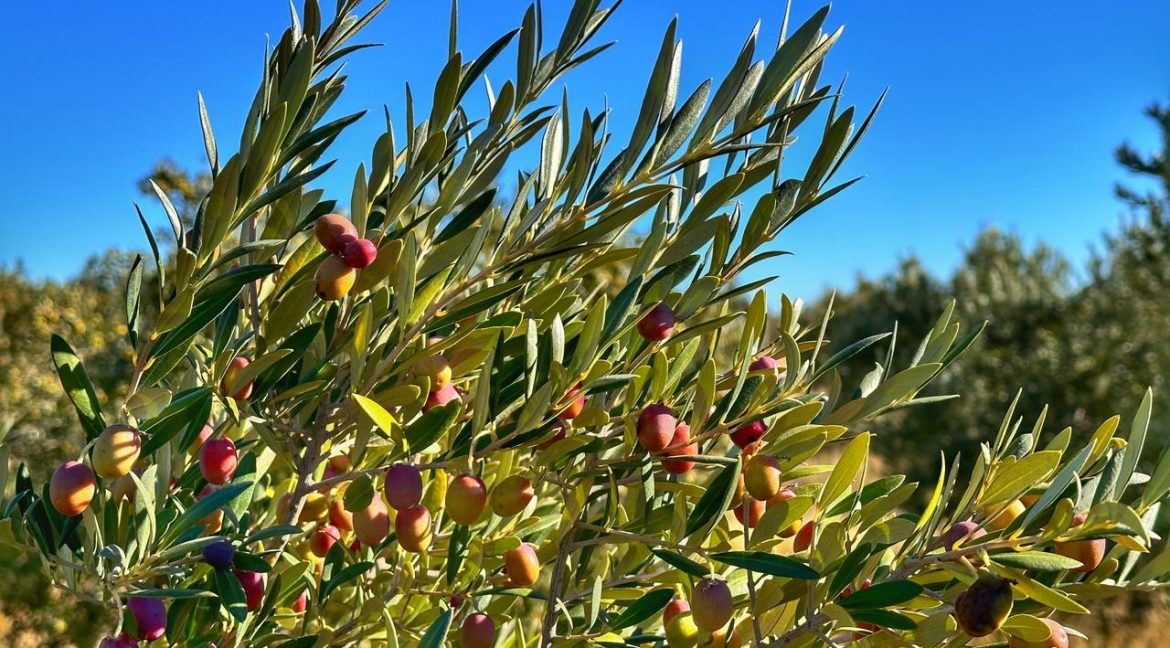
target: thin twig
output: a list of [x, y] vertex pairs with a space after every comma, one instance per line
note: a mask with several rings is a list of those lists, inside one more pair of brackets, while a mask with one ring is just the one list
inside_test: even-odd
[[[705, 557], [709, 554], [701, 548], [671, 542], [652, 537], [611, 528], [582, 522], [577, 524], [579, 528], [595, 531], [608, 535], [627, 539], [649, 545], [664, 547], [681, 551], [697, 553]], [[596, 539], [575, 542], [575, 546], [586, 546], [592, 544], [597, 544]]]
[[[759, 647], [762, 641], [763, 635], [759, 620], [759, 615], [754, 613], [757, 609], [758, 602], [753, 571], [747, 569], [747, 583], [749, 592], [752, 626], [754, 638], [754, 646]], [[744, 542], [744, 550], [750, 550], [750, 530], [754, 523], [750, 516], [750, 498], [745, 496], [742, 503]]]
[[577, 526], [577, 522], [575, 519], [561, 540], [555, 560], [553, 573], [550, 582], [541, 630], [541, 648], [548, 648], [551, 644], [553, 630], [555, 623], [557, 605], [560, 603], [561, 591], [565, 571], [567, 567], [567, 557], [573, 546], [573, 539]]

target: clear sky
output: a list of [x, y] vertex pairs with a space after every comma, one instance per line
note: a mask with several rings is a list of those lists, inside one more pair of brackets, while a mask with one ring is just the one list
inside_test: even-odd
[[[1170, 10], [1168, 1], [967, 2], [838, 0], [828, 21], [847, 28], [831, 55], [823, 82], [849, 74], [845, 99], [866, 109], [887, 85], [891, 92], [877, 122], [841, 176], [864, 174], [868, 178], [795, 225], [777, 245], [797, 254], [773, 261], [779, 290], [812, 298], [825, 286], [848, 287], [858, 273], [878, 275], [913, 250], [936, 272], [945, 273], [958, 261], [963, 244], [989, 224], [1017, 232], [1031, 242], [1047, 240], [1077, 260], [1123, 215], [1111, 186], [1125, 177], [1112, 160], [1112, 149], [1125, 139], [1148, 151], [1156, 145], [1154, 130], [1140, 112], [1151, 100], [1170, 98], [1170, 52], [1165, 39]], [[204, 166], [194, 93], [203, 91], [222, 152], [233, 147], [259, 76], [265, 33], [277, 38], [288, 22], [285, 0], [121, 1], [104, 3], [68, 3], [49, 13], [33, 2], [5, 7], [10, 29], [1, 40], [0, 193], [0, 264], [21, 260], [34, 277], [66, 277], [78, 270], [87, 255], [111, 246], [144, 247], [131, 202], [139, 199], [156, 225], [166, 224], [158, 205], [137, 195], [134, 181], [165, 155], [191, 167]], [[724, 75], [756, 18], [762, 18], [761, 43], [774, 43], [784, 9], [782, 0], [627, 0], [600, 37], [619, 44], [568, 78], [574, 113], [610, 102], [617, 131], [627, 133], [667, 21], [678, 13], [684, 46], [682, 88], [687, 95], [702, 79]], [[352, 80], [336, 114], [367, 108], [373, 112], [341, 138], [332, 152], [340, 161], [320, 184], [345, 203], [357, 163], [368, 158], [384, 103], [400, 116], [405, 80], [427, 97], [446, 54], [447, 2], [432, 0], [393, 0], [365, 36], [387, 46], [354, 55], [348, 69]], [[464, 0], [461, 7], [461, 49], [474, 54], [520, 20], [525, 4], [521, 0]], [[558, 28], [567, 12], [568, 0], [545, 2], [548, 31]], [[795, 1], [794, 22], [809, 16], [820, 3]]]

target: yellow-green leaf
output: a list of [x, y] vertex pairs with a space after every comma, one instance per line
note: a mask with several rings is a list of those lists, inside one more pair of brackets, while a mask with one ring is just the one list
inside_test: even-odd
[[1059, 465], [1062, 453], [1055, 451], [1042, 451], [1024, 457], [1002, 471], [998, 471], [988, 486], [986, 493], [980, 502], [985, 505], [1000, 503], [1017, 497], [1030, 487], [1046, 481]]
[[163, 411], [170, 402], [172, 394], [170, 390], [158, 387], [139, 390], [131, 395], [126, 404], [127, 412], [138, 420], [142, 421], [156, 417]]
[[859, 435], [850, 442], [843, 453], [822, 489], [818, 502], [822, 509], [827, 508], [848, 491], [850, 486], [867, 459], [870, 438], [871, 434], [867, 432]]
[[378, 427], [387, 434], [391, 434], [391, 430], [398, 426], [395, 418], [385, 409], [379, 404], [370, 398], [357, 394], [351, 394], [352, 399], [366, 415], [372, 423]]

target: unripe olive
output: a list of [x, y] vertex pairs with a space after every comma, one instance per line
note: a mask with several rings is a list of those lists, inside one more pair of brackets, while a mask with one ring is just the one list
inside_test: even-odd
[[699, 644], [701, 632], [695, 621], [693, 611], [684, 611], [673, 617], [665, 626], [665, 634], [668, 648], [696, 648]]
[[50, 500], [55, 509], [63, 516], [70, 517], [79, 515], [88, 508], [93, 498], [96, 488], [96, 480], [92, 470], [85, 464], [74, 461], [67, 461], [57, 468], [50, 479]]
[[[779, 503], [793, 498], [797, 495], [791, 488], [783, 487], [771, 498], [766, 502], [766, 510]], [[789, 538], [793, 537], [799, 532], [802, 527], [802, 521], [797, 519], [785, 527], [780, 529], [777, 535], [781, 538]]]
[[423, 406], [422, 411], [427, 412], [436, 407], [444, 405], [459, 398], [459, 392], [452, 384], [446, 383], [429, 392], [428, 396]]
[[775, 505], [793, 498], [796, 497], [795, 491], [791, 488], [787, 487], [782, 487], [775, 495], [767, 500], [767, 508], [770, 508]]
[[423, 494], [423, 486], [421, 474], [417, 467], [409, 464], [398, 463], [391, 466], [387, 471], [385, 478], [385, 494], [387, 503], [398, 512], [419, 504]]
[[978, 524], [971, 520], [966, 520], [954, 523], [944, 534], [942, 539], [944, 547], [948, 550], [954, 549], [962, 544], [972, 544], [987, 534]]
[[254, 611], [260, 608], [263, 602], [266, 584], [266, 579], [264, 573], [245, 571], [237, 569], [233, 572], [243, 588], [245, 595], [246, 606], [248, 611]]
[[316, 492], [310, 492], [305, 496], [298, 522], [301, 523], [313, 521], [322, 522], [328, 518], [330, 501], [328, 497]]
[[[313, 561], [316, 557], [312, 549], [312, 544], [309, 538], [302, 542], [296, 543], [291, 547], [291, 551], [299, 558], [303, 561]], [[323, 561], [318, 561], [313, 564], [323, 564]]]
[[137, 597], [131, 597], [127, 602], [127, 609], [134, 618], [136, 623], [138, 639], [152, 641], [162, 637], [165, 633], [167, 624], [166, 607], [163, 601], [157, 598]]
[[766, 425], [761, 421], [757, 420], [749, 423], [737, 429], [729, 435], [735, 445], [742, 449], [759, 440], [767, 430]]
[[355, 227], [349, 219], [341, 215], [335, 214], [327, 214], [318, 218], [314, 225], [315, 236], [323, 247], [332, 254], [340, 254], [347, 243], [357, 239], [357, 232]]
[[811, 546], [815, 538], [816, 530], [816, 524], [813, 520], [804, 524], [797, 533], [794, 540], [794, 551], [798, 553], [808, 550]]
[[490, 504], [494, 514], [504, 517], [515, 515], [524, 510], [534, 496], [534, 489], [530, 480], [522, 475], [513, 475], [498, 483], [493, 489], [490, 496]]
[[211, 438], [214, 433], [214, 428], [209, 424], [205, 424], [201, 429], [197, 437], [187, 449], [187, 454], [192, 457], [197, 456], [204, 442]]
[[683, 474], [690, 471], [694, 466], [696, 462], [676, 457], [694, 456], [698, 454], [698, 445], [690, 442], [690, 427], [685, 424], [678, 424], [673, 437], [669, 443], [666, 453], [669, 458], [663, 458], [662, 463], [663, 469], [672, 474]]
[[417, 553], [424, 551], [430, 544], [432, 536], [430, 513], [426, 508], [420, 505], [415, 505], [398, 511], [395, 520], [395, 528], [398, 544], [406, 551]]
[[473, 524], [480, 518], [486, 506], [488, 496], [485, 484], [479, 477], [465, 473], [452, 479], [447, 490], [445, 500], [445, 509], [448, 516], [458, 524], [467, 525]]
[[313, 554], [320, 558], [324, 558], [332, 547], [340, 538], [340, 534], [337, 528], [327, 524], [323, 524], [318, 526], [311, 535], [309, 540], [310, 548]]
[[778, 368], [778, 362], [773, 358], [763, 354], [753, 361], [749, 366], [749, 371], [774, 370]]
[[105, 479], [117, 479], [130, 473], [141, 452], [141, 436], [139, 430], [129, 425], [116, 424], [108, 427], [98, 436], [94, 443], [91, 458], [93, 469], [97, 474]]
[[690, 611], [690, 603], [684, 599], [678, 598], [674, 598], [666, 605], [663, 611], [663, 622], [665, 626], [679, 613]]
[[[766, 510], [766, 505], [764, 501], [757, 500], [750, 497], [746, 497], [737, 502], [733, 503], [734, 508], [733, 512], [736, 518], [741, 524], [748, 528], [754, 528]], [[745, 518], [745, 502], [747, 510]]]
[[235, 444], [227, 437], [218, 439], [210, 439], [204, 443], [200, 451], [199, 461], [201, 474], [208, 483], [219, 485], [227, 483], [232, 477], [238, 466], [238, 458]]
[[709, 632], [714, 632], [728, 623], [731, 617], [733, 609], [733, 601], [730, 589], [725, 581], [714, 578], [703, 578], [695, 585], [690, 604], [695, 623], [698, 627]]
[[349, 533], [354, 531], [354, 515], [345, 509], [343, 499], [334, 499], [329, 502], [329, 522], [340, 531], [344, 533]]
[[234, 386], [237, 381], [237, 377], [251, 362], [249, 358], [245, 356], [236, 356], [229, 364], [225, 371], [220, 384], [220, 392], [224, 397], [228, 396], [237, 401], [245, 400], [250, 397], [253, 389], [253, 380], [244, 385], [239, 385], [234, 393], [229, 394], [229, 389]]
[[558, 415], [560, 419], [566, 421], [573, 420], [581, 414], [585, 406], [586, 402], [585, 394], [581, 393], [581, 386], [580, 384], [568, 391], [565, 400], [569, 401], [568, 406], [563, 409]]
[[659, 303], [638, 321], [637, 328], [638, 332], [645, 340], [653, 342], [665, 340], [670, 337], [677, 320], [674, 311], [666, 303]]
[[348, 295], [356, 280], [356, 271], [347, 265], [340, 257], [330, 256], [321, 262], [316, 273], [316, 295], [324, 301], [335, 301]]
[[346, 243], [342, 250], [341, 255], [346, 265], [351, 268], [360, 269], [368, 267], [376, 260], [378, 252], [377, 248], [372, 241], [365, 239], [356, 239]]
[[[1054, 549], [1057, 554], [1082, 562], [1081, 566], [1070, 571], [1081, 573], [1088, 573], [1094, 571], [1103, 561], [1107, 545], [1105, 537], [1067, 542], [1057, 542]], [[1072, 527], [1080, 526], [1087, 518], [1086, 513], [1080, 513], [1073, 517]]]
[[518, 547], [506, 551], [504, 555], [504, 569], [510, 585], [520, 587], [529, 587], [539, 579], [540, 565], [539, 558], [533, 546], [525, 542]]
[[645, 407], [640, 414], [637, 421], [637, 434], [640, 445], [647, 451], [656, 452], [666, 448], [675, 434], [678, 424], [673, 411], [662, 403], [654, 403]]
[[774, 457], [761, 454], [753, 454], [747, 461], [744, 480], [747, 491], [754, 498], [758, 500], [767, 500], [779, 493], [781, 486], [781, 479], [780, 462]]
[[139, 644], [137, 640], [127, 632], [123, 632], [115, 637], [113, 636], [103, 638], [97, 648], [138, 648]]
[[364, 508], [354, 512], [352, 516], [353, 530], [358, 540], [366, 546], [375, 547], [379, 546], [389, 534], [390, 522], [388, 510], [380, 497], [376, 493], [369, 504]]
[[779, 530], [777, 534], [780, 538], [792, 538], [798, 534], [802, 527], [802, 523], [800, 520], [796, 520], [787, 526]]
[[729, 504], [729, 508], [733, 508], [738, 505], [742, 504], [742, 500], [749, 497], [744, 484], [744, 475], [741, 469], [740, 475], [738, 475], [734, 490], [733, 495]]
[[[345, 455], [335, 455], [328, 459], [321, 478], [323, 481], [331, 479], [348, 471], [350, 466], [349, 458]], [[317, 490], [322, 493], [328, 493], [333, 487], [332, 485], [319, 487]]]
[[[1014, 500], [995, 517], [986, 522], [986, 527], [992, 531], [1001, 531], [1005, 529], [1017, 518], [1024, 513], [1026, 510], [1021, 500]], [[992, 514], [1003, 506], [1000, 504], [986, 508], [986, 514]]]
[[437, 388], [450, 383], [452, 376], [452, 370], [446, 358], [440, 353], [425, 355], [412, 362], [411, 370], [415, 375], [429, 377], [432, 389]]
[[1010, 581], [991, 574], [982, 576], [956, 599], [954, 606], [954, 615], [960, 629], [973, 637], [982, 637], [990, 634], [999, 629], [1010, 614], [1013, 606], [1013, 599]]
[[494, 621], [489, 615], [482, 613], [472, 613], [465, 618], [460, 629], [460, 636], [462, 648], [492, 648], [495, 642], [496, 629]]

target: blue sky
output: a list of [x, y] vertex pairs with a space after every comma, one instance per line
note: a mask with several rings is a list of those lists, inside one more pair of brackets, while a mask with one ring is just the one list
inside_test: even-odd
[[[874, 276], [894, 266], [900, 256], [914, 251], [934, 272], [945, 273], [959, 260], [962, 245], [990, 224], [1019, 233], [1029, 242], [1049, 241], [1077, 260], [1124, 214], [1111, 189], [1124, 175], [1112, 161], [1112, 150], [1125, 139], [1146, 150], [1156, 146], [1156, 133], [1140, 112], [1152, 100], [1170, 98], [1170, 50], [1164, 46], [1170, 3], [1156, 1], [1109, 3], [1075, 0], [1057, 3], [838, 0], [829, 16], [829, 25], [845, 24], [845, 35], [832, 52], [823, 81], [849, 74], [845, 100], [866, 109], [888, 85], [891, 94], [868, 136], [843, 173], [868, 177], [793, 227], [776, 245], [797, 255], [772, 261], [778, 290], [813, 298], [825, 286], [848, 287], [858, 273]], [[277, 38], [288, 21], [284, 0], [157, 2], [125, 0], [113, 3], [75, 3], [50, 14], [27, 2], [5, 9], [13, 29], [0, 40], [3, 142], [0, 164], [0, 264], [11, 265], [19, 258], [34, 277], [64, 277], [78, 271], [86, 256], [112, 246], [143, 247], [131, 202], [139, 199], [156, 225], [166, 223], [157, 205], [137, 195], [135, 182], [159, 157], [169, 156], [190, 167], [204, 166], [195, 102], [195, 91], [203, 91], [222, 151], [232, 148], [257, 82], [265, 33]], [[677, 13], [684, 47], [682, 85], [686, 94], [706, 77], [722, 78], [757, 17], [763, 20], [760, 43], [774, 43], [784, 7], [782, 1], [627, 0], [600, 36], [619, 44], [567, 79], [573, 108], [613, 106], [615, 130], [626, 134], [666, 24]], [[344, 135], [332, 152], [339, 162], [320, 185], [345, 203], [356, 165], [365, 159], [380, 128], [383, 103], [400, 116], [405, 80], [426, 97], [446, 55], [447, 2], [393, 0], [365, 36], [387, 46], [352, 56], [349, 90], [336, 109], [338, 115], [366, 108], [373, 112]], [[526, 4], [518, 0], [464, 0], [461, 9], [461, 50], [473, 53], [519, 22]], [[568, 9], [568, 1], [550, 0], [544, 6], [549, 31], [559, 27]], [[806, 18], [821, 4], [796, 0], [793, 20]]]

